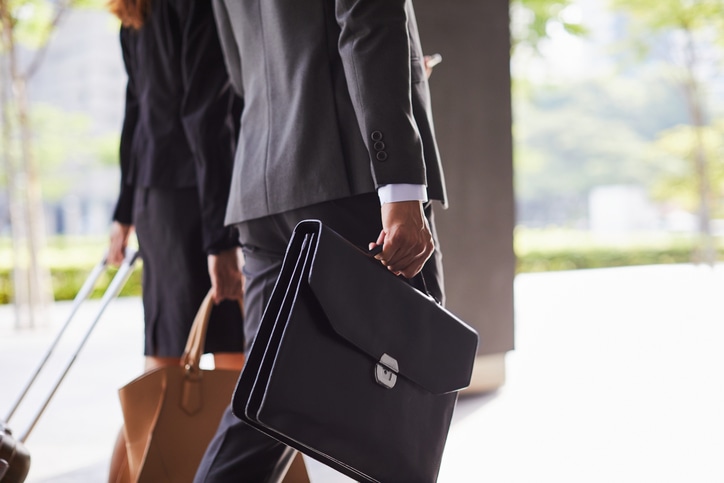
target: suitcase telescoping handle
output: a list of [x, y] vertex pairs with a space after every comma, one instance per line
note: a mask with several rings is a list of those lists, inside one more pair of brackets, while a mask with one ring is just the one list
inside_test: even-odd
[[[37, 412], [25, 433], [17, 440], [25, 442], [72, 366], [96, 325], [108, 304], [116, 297], [127, 281], [139, 256], [139, 252], [132, 248], [126, 248], [124, 260], [103, 295], [98, 309], [92, 322], [69, 362], [67, 362], [62, 374], [57, 380], [42, 406]], [[99, 277], [107, 268], [107, 253], [91, 272], [74, 299], [70, 312], [65, 322], [47, 351], [38, 367], [26, 385], [21, 394], [11, 409], [4, 421], [9, 421], [24, 399], [51, 356], [80, 306], [90, 295]]]

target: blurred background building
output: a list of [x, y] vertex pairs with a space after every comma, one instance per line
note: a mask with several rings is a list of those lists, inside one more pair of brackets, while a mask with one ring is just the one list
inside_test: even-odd
[[[44, 195], [45, 220], [49, 234], [85, 235], [106, 233], [110, 224], [110, 217], [118, 191], [119, 178], [117, 156], [120, 129], [122, 124], [126, 77], [120, 49], [118, 33], [119, 23], [105, 11], [92, 9], [75, 9], [68, 12], [56, 29], [39, 69], [29, 82], [28, 94], [32, 104], [32, 118]], [[0, 233], [8, 233], [10, 226], [6, 215], [0, 218]]]

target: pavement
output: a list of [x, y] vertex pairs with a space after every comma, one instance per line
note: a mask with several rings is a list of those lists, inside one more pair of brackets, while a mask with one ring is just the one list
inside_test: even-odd
[[[495, 393], [461, 398], [451, 427], [439, 479], [440, 483], [683, 483], [723, 483], [724, 475], [724, 266], [664, 265], [518, 275], [515, 282], [516, 350], [506, 355], [507, 383]], [[116, 390], [137, 376], [142, 370], [142, 310], [138, 298], [122, 298], [111, 303], [27, 442], [34, 459], [27, 483], [105, 483], [111, 448], [122, 419]], [[32, 329], [15, 329], [12, 306], [0, 306], [0, 415], [3, 419], [69, 312], [70, 303], [55, 303], [43, 323]], [[57, 371], [70, 356], [85, 328], [69, 330], [68, 343], [62, 343], [48, 367]], [[312, 483], [336, 483], [350, 480], [312, 460], [307, 460]], [[23, 406], [10, 425], [19, 434], [33, 411]], [[88, 302], [76, 318], [79, 326], [93, 318], [98, 302]], [[43, 398], [43, 390], [30, 392], [27, 407]], [[47, 388], [53, 377], [42, 377], [38, 384]]]

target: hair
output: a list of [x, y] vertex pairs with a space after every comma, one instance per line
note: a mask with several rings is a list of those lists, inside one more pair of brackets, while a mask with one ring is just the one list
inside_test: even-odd
[[123, 26], [137, 29], [141, 28], [146, 18], [150, 5], [151, 0], [108, 0], [108, 9], [121, 20]]

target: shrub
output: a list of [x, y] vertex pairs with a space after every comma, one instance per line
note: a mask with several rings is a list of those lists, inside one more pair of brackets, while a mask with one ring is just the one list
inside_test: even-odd
[[[51, 282], [55, 300], [73, 300], [90, 273], [91, 268], [56, 267], [51, 269]], [[138, 263], [121, 291], [119, 296], [139, 296], [141, 292], [142, 264]], [[12, 270], [7, 268], [0, 268], [0, 304], [8, 304], [12, 299]], [[107, 288], [117, 271], [115, 268], [110, 268], [100, 276], [90, 298], [100, 298]]]
[[[641, 235], [620, 239], [605, 239], [597, 238], [587, 232], [576, 230], [548, 229], [543, 230], [517, 229], [515, 236], [517, 260], [516, 273], [599, 268], [639, 265], [685, 263], [693, 263], [696, 243], [692, 237], [661, 234]], [[55, 300], [69, 300], [74, 298], [103, 251], [106, 243], [105, 239], [58, 237], [50, 241], [46, 261], [51, 268], [51, 276]], [[0, 304], [9, 303], [12, 297], [12, 277], [9, 241], [0, 239]], [[120, 296], [139, 296], [141, 292], [142, 263], [139, 262], [121, 292]], [[92, 298], [100, 298], [117, 271], [110, 267], [100, 278], [92, 294]], [[724, 247], [718, 247], [718, 259], [724, 259]]]

